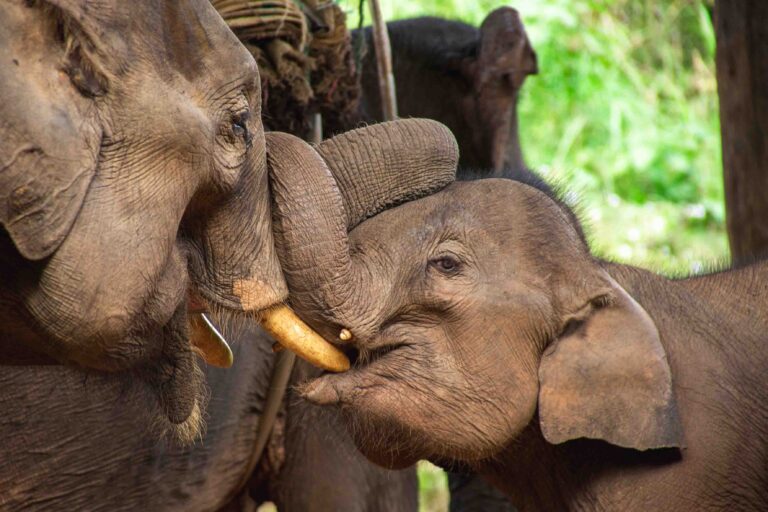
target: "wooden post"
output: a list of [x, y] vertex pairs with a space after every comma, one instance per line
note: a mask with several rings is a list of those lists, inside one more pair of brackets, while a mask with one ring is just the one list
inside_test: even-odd
[[379, 0], [368, 0], [372, 18], [372, 30], [376, 59], [383, 118], [386, 121], [397, 119], [397, 108], [395, 84], [392, 68], [391, 49], [386, 24], [381, 13]]
[[318, 144], [323, 141], [322, 119], [322, 115], [319, 113], [313, 113], [312, 117], [310, 122], [311, 128], [309, 136], [309, 142], [313, 144]]
[[716, 63], [720, 110], [727, 226], [733, 261], [737, 263], [768, 255], [768, 0], [717, 0], [715, 6], [715, 18], [717, 45]]

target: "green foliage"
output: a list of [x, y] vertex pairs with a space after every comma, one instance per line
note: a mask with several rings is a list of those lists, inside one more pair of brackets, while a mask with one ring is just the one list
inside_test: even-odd
[[615, 259], [670, 270], [698, 270], [710, 261], [727, 259], [721, 169], [721, 152], [714, 63], [714, 35], [706, 4], [700, 1], [582, 1], [550, 0], [544, 8], [536, 1], [518, 3], [538, 54], [541, 74], [528, 80], [520, 106], [522, 142], [529, 164], [563, 184], [566, 189], [578, 192], [593, 227], [593, 244], [598, 251]]
[[425, 461], [418, 462], [419, 499], [419, 508], [420, 512], [442, 512], [448, 510], [449, 499], [449, 495], [447, 491], [447, 475], [439, 468]]

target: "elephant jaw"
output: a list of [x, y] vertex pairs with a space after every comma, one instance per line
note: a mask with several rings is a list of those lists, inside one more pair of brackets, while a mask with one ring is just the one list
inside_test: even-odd
[[[284, 305], [275, 305], [260, 312], [260, 324], [279, 344], [314, 365], [331, 372], [344, 372], [350, 368], [349, 359], [336, 347], [327, 341], [303, 322], [291, 309]], [[227, 368], [233, 365], [233, 355], [228, 343], [205, 314], [206, 308], [203, 300], [190, 292], [188, 307], [191, 331], [191, 343], [197, 353], [209, 364], [216, 367]], [[351, 333], [344, 328], [339, 336], [343, 341], [351, 339]]]

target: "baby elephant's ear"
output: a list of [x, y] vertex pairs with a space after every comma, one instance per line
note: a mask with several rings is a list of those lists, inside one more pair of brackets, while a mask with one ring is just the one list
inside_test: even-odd
[[612, 290], [612, 299], [604, 306], [596, 306], [577, 328], [570, 329], [550, 346], [543, 356], [539, 371], [539, 413], [541, 429], [546, 439], [555, 444], [578, 438], [600, 439], [618, 446], [642, 450], [682, 446], [682, 433], [672, 385], [670, 367], [655, 324], [648, 314], [622, 287], [606, 274]]

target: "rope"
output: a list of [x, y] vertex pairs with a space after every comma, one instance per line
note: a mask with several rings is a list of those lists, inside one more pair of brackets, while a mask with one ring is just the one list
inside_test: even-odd
[[235, 489], [239, 492], [248, 493], [246, 486], [254, 471], [263, 453], [271, 433], [287, 388], [288, 384], [295, 362], [296, 357], [294, 353], [287, 350], [283, 350], [277, 354], [274, 368], [270, 381], [270, 385], [262, 414], [259, 420], [256, 436], [251, 454], [243, 476]]

